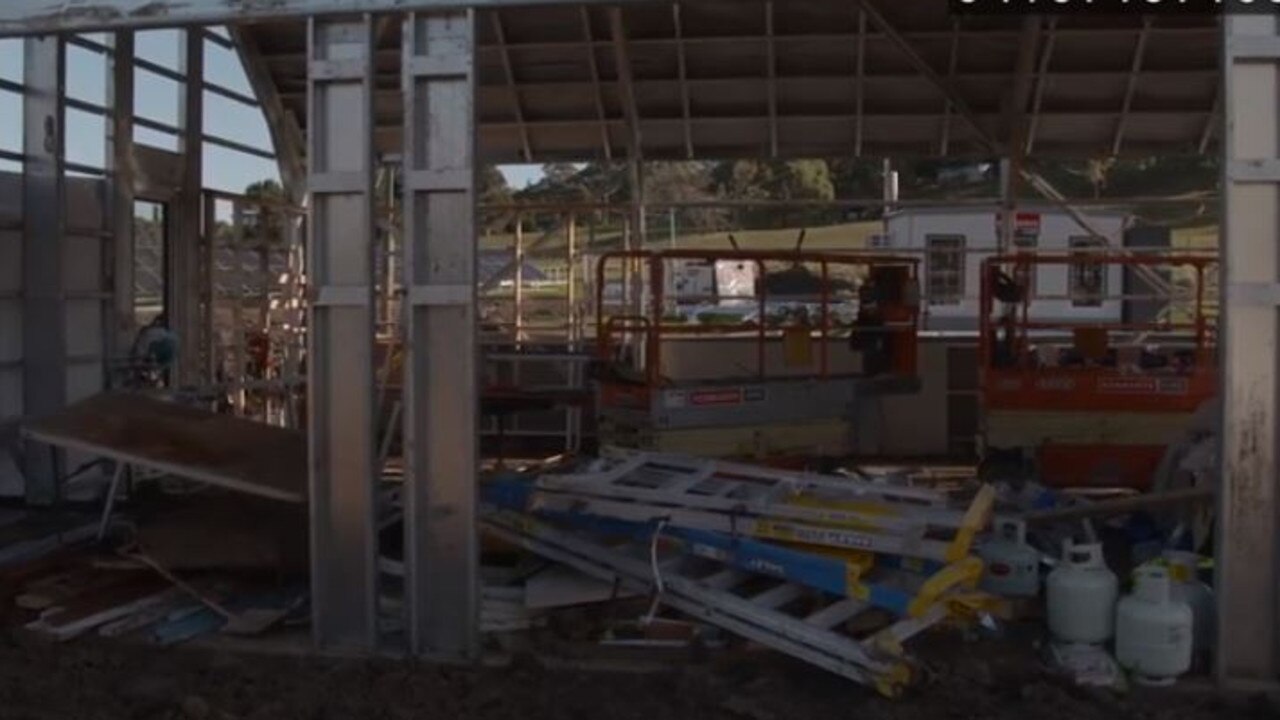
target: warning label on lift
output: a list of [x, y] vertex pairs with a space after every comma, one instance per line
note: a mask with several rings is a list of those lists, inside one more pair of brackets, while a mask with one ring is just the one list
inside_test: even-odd
[[741, 388], [731, 388], [729, 389], [722, 389], [691, 391], [688, 396], [690, 404], [696, 406], [719, 405], [736, 405], [743, 402], [743, 392]]
[[683, 408], [691, 406], [721, 406], [763, 402], [767, 399], [767, 392], [764, 387], [748, 386], [749, 387], [711, 388], [696, 390], [668, 390], [663, 393], [663, 405], [667, 408]]

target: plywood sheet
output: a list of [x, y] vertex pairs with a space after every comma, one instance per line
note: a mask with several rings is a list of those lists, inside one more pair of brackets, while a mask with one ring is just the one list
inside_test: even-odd
[[73, 405], [57, 414], [24, 422], [23, 431], [28, 436], [54, 446], [85, 451], [237, 491], [289, 502], [305, 503], [307, 482], [307, 448], [304, 434], [177, 404], [145, 395], [115, 392], [98, 395]]

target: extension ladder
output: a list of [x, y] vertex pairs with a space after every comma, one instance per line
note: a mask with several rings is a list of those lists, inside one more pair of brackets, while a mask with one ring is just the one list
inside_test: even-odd
[[612, 452], [584, 473], [540, 476], [525, 510], [549, 512], [579, 512], [637, 522], [664, 519], [672, 526], [795, 543], [860, 550], [951, 563], [967, 556], [975, 534], [988, 522], [995, 490], [984, 486], [965, 512], [946, 507], [946, 498], [935, 491], [848, 479], [760, 468], [748, 465], [644, 452]]
[[[670, 526], [663, 521], [632, 522], [575, 511], [540, 511], [536, 516], [560, 526], [606, 538], [624, 538], [636, 541], [668, 540], [678, 542], [688, 554], [713, 560], [739, 569], [781, 579], [838, 596], [861, 600], [901, 617], [921, 616], [936, 603], [947, 603], [950, 610], [965, 614], [990, 606], [990, 597], [974, 591], [984, 570], [981, 559], [971, 556], [949, 564], [911, 558], [877, 555], [860, 551], [845, 551], [820, 546], [790, 547], [728, 534]], [[531, 486], [524, 481], [496, 480], [486, 483], [482, 495], [489, 505], [523, 513]]]
[[689, 553], [677, 543], [663, 543], [660, 531], [647, 540], [633, 537], [621, 545], [605, 545], [594, 536], [565, 531], [538, 519], [508, 510], [488, 510], [481, 519], [486, 529], [544, 558], [633, 591], [654, 594], [655, 606], [660, 601], [687, 615], [874, 688], [888, 696], [896, 696], [911, 679], [910, 666], [903, 650], [903, 642], [948, 617], [947, 603], [933, 603], [917, 615], [904, 617], [865, 638], [850, 632], [851, 622], [876, 606], [871, 600], [822, 592], [788, 580], [750, 572], [713, 558]]

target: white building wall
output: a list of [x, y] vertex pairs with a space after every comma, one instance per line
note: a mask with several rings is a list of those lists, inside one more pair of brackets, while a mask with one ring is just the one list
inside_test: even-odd
[[[987, 209], [954, 209], [922, 208], [904, 210], [890, 215], [886, 220], [887, 250], [907, 251], [922, 256], [922, 294], [928, 292], [929, 260], [927, 253], [927, 239], [931, 236], [963, 236], [966, 255], [963, 296], [959, 302], [936, 304], [924, 297], [924, 327], [931, 330], [976, 329], [978, 317], [981, 263], [997, 251], [997, 212]], [[1031, 306], [1032, 317], [1048, 320], [1100, 320], [1119, 321], [1123, 305], [1119, 299], [1106, 300], [1098, 307], [1077, 306], [1065, 297], [1068, 293], [1069, 266], [1064, 265], [1040, 266], [1035, 281], [1038, 295], [1058, 296], [1063, 298], [1034, 301]], [[1038, 213], [1041, 227], [1034, 247], [1037, 252], [1069, 252], [1071, 238], [1088, 235], [1069, 215], [1055, 209], [1022, 206], [1018, 213]], [[1126, 216], [1118, 213], [1085, 212], [1092, 225], [1116, 247], [1122, 246]], [[1119, 265], [1107, 268], [1106, 294], [1119, 296], [1122, 288], [1123, 270]]]

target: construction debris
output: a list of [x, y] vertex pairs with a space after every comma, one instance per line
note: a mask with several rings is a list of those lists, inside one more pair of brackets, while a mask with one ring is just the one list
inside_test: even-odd
[[988, 522], [995, 493], [985, 486], [960, 509], [937, 491], [889, 483], [781, 471], [738, 464], [640, 452], [612, 452], [580, 473], [494, 480], [486, 484], [483, 495], [488, 507], [482, 521], [491, 532], [540, 556], [629, 591], [652, 596], [651, 619], [660, 604], [896, 697], [912, 678], [912, 663], [902, 646], [908, 639], [944, 621], [971, 621], [997, 606], [994, 598], [976, 590], [983, 564], [970, 553], [974, 537]]

